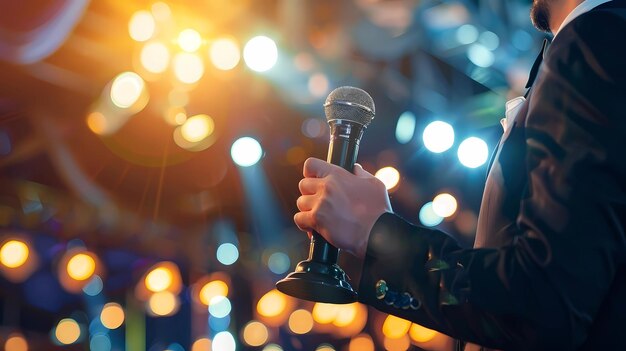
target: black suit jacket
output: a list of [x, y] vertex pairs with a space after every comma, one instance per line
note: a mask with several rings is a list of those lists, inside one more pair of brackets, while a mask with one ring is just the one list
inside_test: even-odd
[[413, 225], [392, 214], [381, 215], [371, 232], [359, 288], [359, 301], [457, 338], [493, 348], [508, 350], [626, 350], [626, 7], [625, 0], [614, 0], [578, 17], [561, 30], [549, 49], [530, 94], [511, 128], [503, 136], [488, 176], [480, 212], [475, 249], [461, 249], [452, 238], [442, 232]]

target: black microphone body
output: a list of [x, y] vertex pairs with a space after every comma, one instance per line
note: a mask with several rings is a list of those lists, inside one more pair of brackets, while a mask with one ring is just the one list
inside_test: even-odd
[[[331, 303], [349, 303], [357, 301], [357, 294], [349, 284], [345, 273], [337, 264], [339, 250], [330, 244], [317, 232], [312, 232], [308, 259], [299, 263], [294, 271], [276, 284], [278, 290], [289, 295], [306, 300]], [[373, 101], [367, 93], [359, 89], [350, 87], [341, 87], [332, 92], [324, 105], [327, 119], [331, 130], [327, 161], [352, 172], [356, 161], [360, 141], [365, 129], [374, 117], [374, 108]]]

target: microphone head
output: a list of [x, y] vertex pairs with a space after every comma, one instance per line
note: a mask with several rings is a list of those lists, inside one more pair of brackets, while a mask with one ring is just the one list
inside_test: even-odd
[[375, 105], [371, 96], [363, 90], [355, 87], [348, 86], [344, 86], [334, 89], [328, 96], [324, 104], [325, 114], [328, 122], [335, 120], [340, 120], [349, 121], [360, 124], [366, 127], [371, 123], [375, 115]]

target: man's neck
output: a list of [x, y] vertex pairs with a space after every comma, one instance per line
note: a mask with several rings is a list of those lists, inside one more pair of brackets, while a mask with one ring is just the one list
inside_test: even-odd
[[556, 0], [551, 3], [550, 12], [550, 28], [552, 33], [556, 33], [565, 19], [577, 6], [581, 4], [585, 0]]

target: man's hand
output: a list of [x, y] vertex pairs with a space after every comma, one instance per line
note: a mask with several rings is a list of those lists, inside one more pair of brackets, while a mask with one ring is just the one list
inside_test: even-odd
[[309, 158], [304, 162], [303, 174], [305, 178], [300, 181], [299, 188], [302, 195], [297, 199], [297, 207], [301, 212], [295, 214], [294, 221], [301, 230], [308, 232], [315, 231], [322, 235], [329, 243], [360, 258], [364, 258], [370, 232], [376, 221], [383, 213], [392, 211], [386, 187], [381, 181], [365, 170], [359, 164], [355, 165], [353, 174], [340, 167], [315, 158]]

